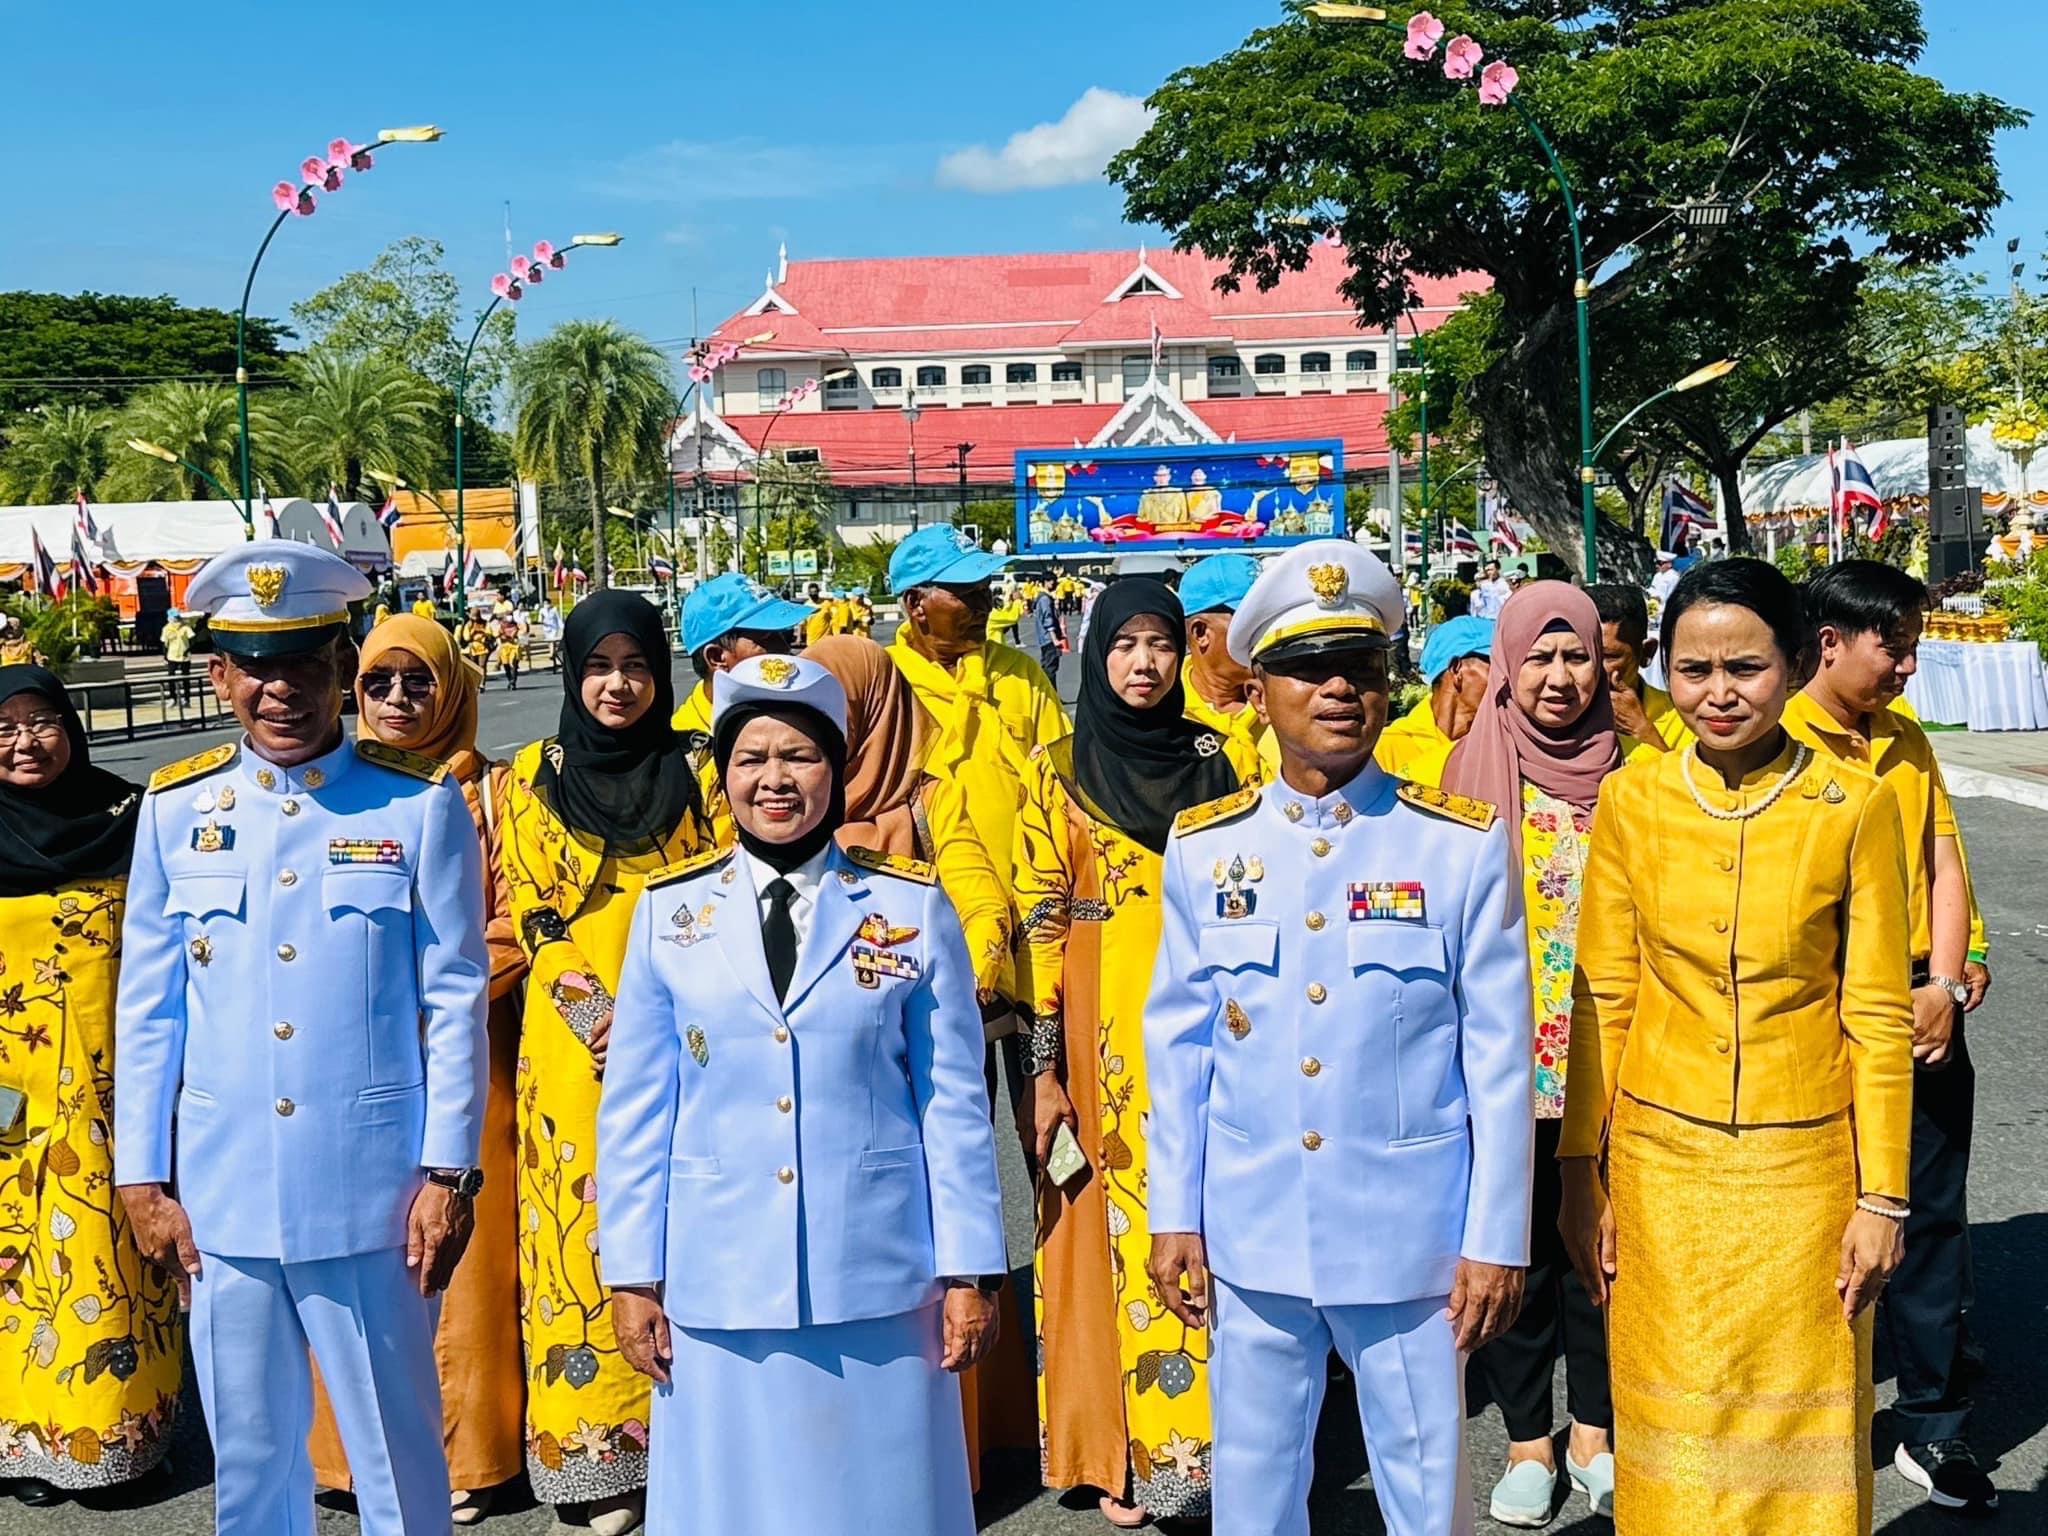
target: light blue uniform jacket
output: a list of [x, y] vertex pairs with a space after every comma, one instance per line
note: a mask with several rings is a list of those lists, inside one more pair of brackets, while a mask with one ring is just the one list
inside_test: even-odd
[[230, 763], [145, 796], [128, 892], [116, 1025], [116, 1178], [121, 1184], [172, 1180], [202, 1251], [298, 1264], [402, 1246], [408, 1212], [425, 1167], [467, 1167], [477, 1160], [487, 1062], [484, 1028], [487, 983], [480, 842], [459, 790], [367, 760], [349, 745], [287, 770], [240, 749]]
[[[937, 1299], [940, 1279], [1000, 1273], [1008, 1268], [973, 971], [956, 915], [938, 885], [864, 868], [832, 849], [784, 1004], [777, 1004], [764, 956], [758, 903], [747, 860], [729, 854], [640, 896], [617, 994], [598, 1124], [599, 1245], [607, 1285], [662, 1284], [666, 1314], [681, 1326], [705, 1329], [793, 1328], [902, 1314]], [[882, 971], [856, 964], [880, 954]]]
[[[1203, 1233], [1211, 1268], [1235, 1287], [1307, 1298], [1320, 1306], [1386, 1303], [1448, 1294], [1460, 1257], [1513, 1267], [1528, 1263], [1532, 1144], [1532, 1004], [1521, 900], [1500, 823], [1485, 831], [1402, 802], [1398, 781], [1371, 765], [1340, 791], [1317, 801], [1274, 782], [1237, 812], [1171, 838], [1163, 870], [1164, 923], [1143, 1030], [1151, 1092], [1149, 1214], [1153, 1231]], [[1376, 882], [1420, 882], [1420, 916], [1393, 916], [1387, 900], [1350, 889]], [[1231, 862], [1257, 858], [1261, 878], [1232, 882]], [[1249, 894], [1245, 916], [1224, 916], [1232, 891]]]

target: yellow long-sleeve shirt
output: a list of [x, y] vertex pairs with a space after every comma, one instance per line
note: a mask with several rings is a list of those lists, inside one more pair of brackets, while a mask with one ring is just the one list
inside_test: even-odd
[[1386, 725], [1374, 750], [1375, 761], [1384, 772], [1404, 777], [1412, 777], [1411, 766], [1419, 759], [1431, 757], [1439, 758], [1448, 751], [1452, 740], [1438, 727], [1434, 717], [1431, 697], [1426, 695], [1418, 704]]
[[1228, 712], [1213, 706], [1190, 686], [1185, 689], [1185, 716], [1217, 732], [1240, 749], [1244, 760], [1257, 762], [1261, 776], [1270, 783], [1280, 772], [1280, 757], [1277, 738], [1249, 704]]
[[[1906, 884], [1897, 798], [1888, 785], [1816, 756], [1770, 807], [1743, 821], [1704, 813], [1683, 777], [1690, 753], [1668, 753], [1623, 768], [1604, 781], [1593, 825], [1581, 901], [1567, 1099], [1559, 1156], [1598, 1155], [1616, 1092], [1712, 1124], [1738, 1126], [1806, 1122], [1853, 1108], [1861, 1187], [1865, 1193], [1907, 1197], [1912, 1087]], [[1730, 792], [1703, 766], [1693, 772], [1704, 802], [1724, 812], [1756, 804], [1788, 772], [1795, 746], [1790, 741], [1778, 758]]]

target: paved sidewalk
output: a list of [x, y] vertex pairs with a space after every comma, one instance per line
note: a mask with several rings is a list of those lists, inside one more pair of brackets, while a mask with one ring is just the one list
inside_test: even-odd
[[1993, 797], [2039, 810], [2048, 810], [2048, 731], [1981, 732], [1936, 730], [1929, 733], [1951, 794], [1961, 797]]

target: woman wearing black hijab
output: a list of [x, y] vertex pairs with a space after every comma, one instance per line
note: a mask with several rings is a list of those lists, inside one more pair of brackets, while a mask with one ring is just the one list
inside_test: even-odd
[[633, 906], [649, 875], [714, 843], [684, 744], [669, 724], [675, 708], [669, 649], [658, 610], [635, 594], [605, 590], [571, 612], [562, 640], [564, 697], [556, 736], [524, 748], [514, 759], [502, 851], [513, 923], [531, 963], [522, 1022], [518, 1083], [522, 1328], [530, 1371], [527, 1410], [527, 1471], [537, 1497], [550, 1504], [586, 1506], [581, 1515], [600, 1536], [632, 1530], [643, 1516], [649, 1387], [617, 1354], [592, 1236], [597, 1109], [616, 992]]
[[73, 1491], [125, 1482], [154, 1468], [169, 1446], [180, 1386], [182, 1330], [175, 1283], [139, 1256], [112, 1180], [111, 1126], [119, 936], [140, 799], [138, 787], [91, 765], [84, 731], [62, 682], [40, 666], [0, 666], [0, 1172], [9, 1197], [5, 1284], [0, 1287], [0, 1336], [11, 1341], [10, 1364], [0, 1372], [1, 1474], [24, 1504], [48, 1504]]
[[[1182, 678], [1185, 624], [1178, 597], [1156, 580], [1129, 578], [1113, 583], [1097, 601], [1087, 629], [1074, 734], [1034, 758], [1018, 823], [1016, 910], [1022, 915], [1018, 991], [1033, 1018], [1025, 1065], [1033, 1077], [1037, 1160], [1043, 1169], [1061, 1128], [1089, 1131], [1076, 1142], [1088, 1167], [1057, 1185], [1042, 1180], [1038, 1254], [1046, 1482], [1100, 1488], [1102, 1513], [1113, 1526], [1136, 1526], [1149, 1517], [1207, 1517], [1210, 1430], [1205, 1341], [1166, 1315], [1145, 1281], [1150, 1235], [1144, 1207], [1146, 1084], [1140, 1026], [1161, 924], [1161, 857], [1177, 813], [1232, 792], [1257, 773], [1255, 753], [1185, 717]], [[1256, 889], [1257, 874], [1248, 867], [1235, 889]]]

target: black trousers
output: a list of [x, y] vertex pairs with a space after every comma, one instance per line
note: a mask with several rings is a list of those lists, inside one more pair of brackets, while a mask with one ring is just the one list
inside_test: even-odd
[[1558, 1226], [1562, 1186], [1557, 1154], [1562, 1121], [1537, 1119], [1532, 1187], [1531, 1263], [1527, 1275], [1523, 1307], [1512, 1328], [1474, 1354], [1471, 1365], [1502, 1412], [1511, 1441], [1547, 1439], [1555, 1429], [1552, 1388], [1554, 1364], [1561, 1347], [1565, 1357], [1568, 1407], [1572, 1419], [1591, 1428], [1610, 1429], [1613, 1424], [1605, 1319], [1593, 1304], [1569, 1261]]
[[1048, 643], [1040, 646], [1040, 657], [1041, 665], [1057, 690], [1058, 685], [1061, 653], [1057, 643]]
[[1959, 1017], [1948, 1060], [1934, 1067], [1915, 1063], [1910, 1174], [1910, 1215], [1904, 1224], [1905, 1254], [1878, 1303], [1877, 1326], [1894, 1357], [1898, 1394], [1891, 1413], [1899, 1439], [1912, 1447], [1964, 1436], [1972, 1406], [1962, 1365], [1963, 1313], [1973, 1286], [1966, 1191], [1973, 1122], [1975, 1075]]

